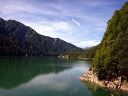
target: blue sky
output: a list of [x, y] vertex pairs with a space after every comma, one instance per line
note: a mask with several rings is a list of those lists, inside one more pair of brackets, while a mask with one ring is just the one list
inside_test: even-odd
[[35, 30], [39, 33], [43, 35], [62, 39], [75, 45], [82, 48], [87, 47], [94, 46], [100, 43], [107, 26], [107, 22], [112, 16], [115, 10], [119, 10], [121, 7], [126, 1], [127, 0], [0, 0], [0, 17], [1, 17], [6, 20], [11, 19], [13, 19], [21, 22], [28, 26], [32, 27]]

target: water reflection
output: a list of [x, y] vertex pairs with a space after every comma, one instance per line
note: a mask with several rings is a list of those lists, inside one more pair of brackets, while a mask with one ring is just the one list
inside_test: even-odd
[[87, 72], [91, 65], [91, 61], [80, 61], [68, 60], [52, 57], [46, 58], [48, 57], [0, 57], [0, 96], [111, 96], [112, 93], [115, 96], [128, 96], [128, 93], [124, 92], [117, 91], [111, 90], [106, 89], [108, 88], [102, 88], [98, 86], [95, 84], [87, 82], [83, 82], [86, 84], [84, 84], [77, 78]]
[[61, 63], [66, 65], [67, 61], [62, 59], [58, 59], [53, 57], [49, 58], [45, 57], [1, 57], [0, 60], [0, 87], [7, 89], [13, 88], [21, 84], [29, 81], [36, 76], [40, 75], [41, 74], [55, 73], [55, 74], [68, 68], [70, 68], [70, 66], [58, 66], [58, 64], [62, 64]]
[[99, 86], [97, 84], [90, 82], [84, 82], [84, 83], [92, 93], [92, 96], [128, 96], [128, 92], [124, 92], [126, 91], [122, 92], [124, 91], [110, 89]]
[[88, 71], [89, 67], [91, 66], [88, 61], [68, 61], [63, 59], [53, 58], [32, 57], [31, 57], [4, 57], [0, 58], [0, 96], [91, 96], [91, 92], [88, 89], [78, 78], [81, 75]]

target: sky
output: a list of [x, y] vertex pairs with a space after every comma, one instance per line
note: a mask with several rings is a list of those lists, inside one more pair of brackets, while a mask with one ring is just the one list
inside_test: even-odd
[[11, 19], [13, 19], [21, 22], [26, 25], [31, 27], [32, 28], [37, 32], [42, 35], [49, 36], [55, 38], [59, 38], [75, 45], [82, 48], [94, 46], [100, 43], [106, 30], [107, 26], [107, 22], [112, 16], [115, 10], [119, 10], [121, 7], [127, 0], [0, 0], [0, 17], [6, 20]]

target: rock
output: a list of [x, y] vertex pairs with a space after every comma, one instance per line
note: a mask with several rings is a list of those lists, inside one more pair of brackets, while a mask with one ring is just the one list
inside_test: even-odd
[[95, 82], [97, 84], [101, 86], [110, 88], [117, 89], [127, 90], [128, 92], [128, 85], [127, 87], [128, 83], [127, 85], [125, 84], [122, 85], [121, 82], [121, 77], [119, 77], [116, 79], [110, 80], [112, 81], [106, 80], [99, 80], [96, 74], [97, 73], [93, 73], [94, 68], [90, 68], [88, 72], [85, 74], [79, 77], [80, 80], [83, 81]]
[[107, 86], [109, 82], [110, 81], [104, 81], [104, 86]]

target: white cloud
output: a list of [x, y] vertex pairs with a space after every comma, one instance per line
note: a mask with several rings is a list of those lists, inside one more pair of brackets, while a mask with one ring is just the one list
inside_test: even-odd
[[85, 47], [89, 47], [98, 45], [100, 42], [99, 41], [91, 40], [89, 41], [82, 41], [78, 43], [75, 43], [76, 46], [82, 46], [84, 48]]
[[72, 17], [72, 21], [79, 26], [80, 26], [80, 23], [74, 19]]
[[113, 2], [110, 0], [111, 1], [107, 0], [86, 0], [86, 3], [84, 0], [80, 0], [81, 4], [88, 6], [93, 7], [105, 6], [110, 5], [119, 4], [119, 1], [118, 0], [115, 2], [116, 1]]
[[36, 5], [31, 4], [33, 3], [28, 3], [27, 1], [21, 0], [12, 0], [14, 1], [10, 0], [4, 0], [6, 1], [1, 1], [0, 4], [0, 11], [5, 14], [7, 15], [22, 14], [22, 15], [25, 14], [25, 15], [32, 14], [38, 14], [36, 13], [47, 15], [57, 15], [58, 12], [52, 10], [48, 8], [48, 5], [44, 5], [40, 7]]
[[68, 34], [66, 35], [72, 34], [71, 29], [72, 31], [72, 27], [69, 23], [61, 21], [57, 22], [42, 21], [37, 23], [29, 22], [24, 22], [26, 25], [31, 26], [34, 30], [43, 35], [52, 37], [56, 38], [60, 37], [64, 34]]

